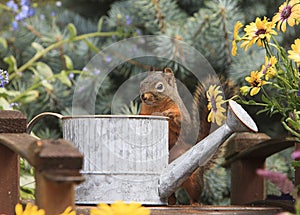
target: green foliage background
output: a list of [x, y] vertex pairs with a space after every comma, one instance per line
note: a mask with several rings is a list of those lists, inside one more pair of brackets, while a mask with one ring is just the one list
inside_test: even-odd
[[[254, 48], [233, 58], [231, 54], [231, 43], [234, 23], [239, 20], [246, 24], [253, 21], [257, 17], [267, 16], [271, 18], [283, 1], [277, 0], [267, 1], [251, 0], [247, 1], [239, 0], [127, 0], [120, 1], [110, 0], [80, 0], [76, 1], [64, 0], [61, 7], [56, 6], [56, 1], [33, 1], [32, 4], [35, 8], [35, 16], [25, 19], [24, 24], [20, 23], [17, 31], [11, 29], [11, 22], [14, 18], [14, 14], [4, 6], [7, 1], [1, 0], [0, 15], [0, 68], [8, 70], [10, 75], [10, 83], [4, 89], [0, 89], [0, 109], [19, 109], [30, 119], [39, 113], [47, 111], [57, 112], [67, 115], [71, 113], [72, 97], [77, 79], [93, 56], [111, 44], [126, 38], [142, 35], [165, 35], [178, 38], [199, 50], [208, 60], [217, 73], [234, 80], [237, 85], [241, 84], [245, 75], [259, 67], [263, 60], [264, 53]], [[103, 114], [110, 114], [111, 101], [115, 91], [121, 83], [136, 74], [145, 70], [141, 67], [127, 63], [118, 67], [110, 74], [101, 90], [97, 95], [96, 113]], [[203, 202], [209, 204], [228, 204], [230, 184], [228, 174], [224, 169], [218, 168], [206, 175], [206, 180], [212, 182], [204, 193]], [[34, 134], [42, 138], [56, 138], [61, 136], [60, 125], [56, 120], [44, 120], [35, 127]], [[278, 134], [281, 128], [275, 124], [271, 128], [263, 124], [265, 117], [255, 115], [256, 110], [248, 109], [259, 125], [260, 130], [271, 135]], [[173, 65], [177, 78], [187, 85], [192, 91], [195, 84], [188, 72], [178, 65]], [[123, 113], [139, 113], [138, 100], [130, 103], [120, 104]], [[281, 39], [288, 44], [295, 38], [298, 28], [290, 31]], [[276, 162], [287, 161], [289, 152], [275, 158]], [[91, 84], [94, 77], [90, 78], [85, 85]], [[156, 67], [162, 67], [166, 64], [160, 63]], [[11, 107], [14, 102], [18, 104]], [[90, 95], [82, 95], [83, 98]], [[170, 55], [174, 54], [171, 49]]]

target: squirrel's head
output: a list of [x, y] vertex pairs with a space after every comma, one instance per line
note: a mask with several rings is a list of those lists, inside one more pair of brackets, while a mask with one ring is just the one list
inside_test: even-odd
[[148, 72], [148, 76], [141, 82], [140, 87], [140, 97], [143, 103], [144, 103], [148, 105], [154, 105], [164, 101], [167, 99], [171, 99], [174, 100], [173, 97], [177, 95], [177, 88], [175, 78], [172, 69], [168, 68], [164, 68], [163, 71], [150, 71]]

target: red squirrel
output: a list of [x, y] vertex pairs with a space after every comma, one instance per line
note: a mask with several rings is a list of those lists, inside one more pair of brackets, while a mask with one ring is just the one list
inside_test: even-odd
[[[169, 162], [171, 162], [190, 148], [194, 143], [189, 143], [188, 140], [194, 128], [191, 117], [178, 92], [176, 82], [173, 71], [169, 68], [164, 68], [163, 71], [158, 71], [148, 72], [148, 76], [140, 83], [140, 97], [142, 102], [140, 115], [160, 115], [169, 117]], [[203, 186], [203, 170], [199, 167], [183, 184], [183, 186], [187, 192], [190, 198], [190, 203], [193, 204], [198, 203], [200, 198]], [[174, 197], [169, 198], [169, 203], [174, 204], [176, 200]], [[207, 136], [203, 132], [200, 136]], [[204, 119], [208, 127], [208, 123], [206, 119]], [[207, 128], [206, 132], [210, 130]], [[202, 124], [200, 127], [204, 127]], [[206, 105], [204, 105], [205, 109]]]

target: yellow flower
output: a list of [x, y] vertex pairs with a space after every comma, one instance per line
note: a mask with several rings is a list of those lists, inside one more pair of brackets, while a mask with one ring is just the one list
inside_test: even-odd
[[76, 211], [73, 211], [71, 206], [70, 206], [66, 208], [64, 212], [59, 215], [76, 215]]
[[237, 45], [235, 40], [233, 40], [232, 43], [232, 48], [231, 52], [232, 56], [236, 56], [237, 52]]
[[299, 0], [290, 0], [289, 2], [287, 1], [282, 4], [279, 8], [279, 12], [276, 13], [272, 20], [275, 24], [277, 21], [277, 29], [280, 30], [280, 27], [283, 32], [287, 31], [286, 30], [286, 24], [287, 22], [289, 26], [294, 26], [299, 18], [300, 18], [300, 9]]
[[23, 208], [21, 204], [17, 204], [15, 207], [15, 211], [16, 215], [45, 215], [45, 211], [42, 209], [39, 210], [37, 206], [33, 205], [30, 203], [29, 202], [26, 206], [24, 211], [23, 212]]
[[277, 63], [277, 60], [275, 56], [271, 56], [270, 59], [266, 56], [265, 57], [265, 63], [263, 66], [262, 64], [261, 73], [265, 75], [265, 79], [268, 80], [270, 79], [268, 78], [273, 78], [275, 76], [276, 72], [275, 64]]
[[234, 27], [234, 35], [232, 43], [232, 48], [231, 52], [232, 56], [236, 56], [237, 52], [237, 46], [236, 42], [240, 40], [241, 39], [238, 34], [239, 29], [244, 26], [243, 25], [239, 20], [238, 23], [237, 21]]
[[299, 38], [294, 41], [294, 44], [291, 45], [292, 50], [288, 50], [288, 55], [289, 53], [288, 58], [289, 58], [293, 60], [299, 64], [300, 62], [300, 40]]
[[222, 95], [219, 94], [223, 93], [219, 90], [220, 86], [212, 85], [211, 85], [206, 93], [207, 99], [208, 99], [208, 103], [207, 107], [209, 111], [210, 111], [207, 119], [209, 123], [210, 122], [217, 123], [217, 125], [221, 125], [223, 120], [227, 118], [226, 117], [224, 114], [225, 110], [226, 112], [225, 108], [221, 107], [224, 102]]
[[237, 22], [236, 23], [234, 27], [234, 40], [238, 40], [239, 38], [238, 32], [241, 27], [243, 27], [243, 24], [239, 21]]
[[245, 80], [249, 83], [251, 87], [250, 92], [250, 96], [254, 96], [255, 95], [259, 92], [262, 85], [266, 84], [266, 81], [262, 80], [263, 74], [261, 72], [257, 71], [252, 71], [250, 75], [251, 76], [246, 77]]
[[246, 96], [249, 92], [251, 88], [252, 87], [246, 86], [242, 86], [240, 89], [241, 94], [244, 96]]
[[275, 23], [269, 22], [267, 18], [265, 16], [263, 20], [259, 19], [261, 18], [256, 18], [255, 22], [253, 22], [248, 25], [244, 28], [245, 34], [241, 39], [245, 41], [240, 45], [246, 50], [255, 43], [259, 46], [264, 46], [263, 40], [264, 41], [269, 42], [272, 34], [277, 36], [277, 32], [272, 29], [275, 27]]
[[116, 201], [115, 203], [110, 206], [106, 204], [99, 204], [97, 209], [93, 208], [90, 211], [90, 215], [150, 215], [150, 210], [146, 208], [141, 206], [141, 204], [137, 203], [133, 203], [127, 204], [122, 201]]

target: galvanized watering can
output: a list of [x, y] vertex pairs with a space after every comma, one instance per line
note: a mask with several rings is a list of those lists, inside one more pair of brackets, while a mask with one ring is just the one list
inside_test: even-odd
[[249, 131], [257, 132], [257, 127], [251, 118], [247, 113], [240, 105], [233, 101], [229, 101], [229, 109], [226, 123], [220, 127], [175, 160], [170, 164], [168, 164], [168, 121], [167, 117], [153, 116], [94, 115], [92, 116], [63, 116], [59, 114], [51, 113], [43, 113], [35, 117], [28, 125], [28, 132], [30, 132], [34, 124], [42, 117], [52, 115], [61, 119], [63, 126], [63, 137], [73, 142], [84, 155], [84, 166], [82, 172], [87, 180], [76, 188], [76, 203], [83, 204], [111, 203], [117, 200], [129, 201], [136, 201], [144, 204], [159, 205], [163, 205], [167, 204], [167, 199], [193, 172], [197, 167], [205, 165], [221, 144], [234, 132]]

